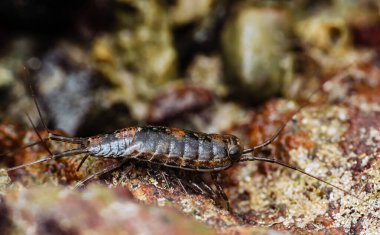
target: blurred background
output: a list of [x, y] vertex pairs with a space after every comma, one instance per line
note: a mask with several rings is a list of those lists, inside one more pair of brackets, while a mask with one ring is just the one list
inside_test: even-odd
[[[79, 181], [113, 163], [115, 159], [89, 158], [78, 171], [81, 160], [78, 156], [57, 161], [50, 161], [10, 172], [0, 169], [0, 234], [26, 234], [135, 234], [151, 232], [158, 234], [215, 234], [215, 229], [226, 234], [273, 234], [270, 229], [305, 234], [377, 234], [380, 226], [379, 194], [380, 90], [380, 2], [376, 0], [296, 0], [292, 1], [216, 0], [1, 0], [0, 5], [0, 149], [2, 166], [13, 167], [49, 156], [43, 146], [21, 147], [40, 140], [24, 113], [30, 114], [44, 138], [47, 134], [40, 121], [32, 95], [36, 96], [43, 118], [50, 129], [67, 136], [88, 136], [113, 132], [117, 129], [137, 125], [163, 125], [210, 133], [227, 133], [237, 135], [246, 146], [254, 146], [269, 138], [293, 115], [292, 119], [273, 144], [254, 153], [274, 158], [307, 171], [364, 198], [366, 203], [294, 171], [261, 162], [238, 163], [227, 170], [218, 173], [220, 183], [231, 205], [229, 212], [208, 194], [178, 184], [178, 172], [136, 161], [101, 177], [96, 183], [79, 192], [70, 188]], [[48, 141], [47, 146], [53, 151], [61, 152], [73, 148], [71, 144]], [[183, 173], [183, 180], [189, 184], [200, 182], [200, 175], [191, 173], [192, 178]], [[300, 104], [309, 104], [306, 108], [294, 115]], [[202, 226], [189, 218], [203, 222]]]
[[38, 119], [30, 94], [32, 90], [37, 96], [46, 121], [51, 129], [60, 129], [70, 135], [91, 135], [112, 131], [125, 126], [152, 124], [173, 126], [207, 132], [224, 132], [235, 124], [246, 121], [249, 112], [270, 98], [283, 97], [291, 99], [301, 99], [307, 97], [320, 81], [352, 65], [363, 63], [379, 64], [380, 26], [379, 2], [375, 0], [349, 1], [334, 0], [314, 1], [306, 0], [288, 1], [220, 0], [179, 0], [175, 1], [133, 0], [71, 0], [65, 1], [5, 0], [0, 2], [0, 117], [2, 121], [26, 123], [24, 112], [29, 112], [36, 123]]

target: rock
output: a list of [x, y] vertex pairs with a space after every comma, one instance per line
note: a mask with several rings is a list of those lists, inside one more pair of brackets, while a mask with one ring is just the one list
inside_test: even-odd
[[83, 192], [76, 192], [69, 189], [64, 189], [56, 187], [39, 187], [26, 189], [20, 188], [8, 191], [6, 195], [0, 198], [0, 231], [2, 235], [6, 232], [16, 233], [43, 234], [142, 234], [147, 232], [157, 234], [214, 234], [213, 231], [198, 222], [187, 219], [173, 210], [168, 209], [142, 205], [131, 199], [130, 194], [127, 190], [120, 188], [110, 189], [98, 186], [92, 187]]
[[289, 16], [286, 9], [245, 6], [244, 5], [235, 12], [234, 17], [230, 18], [223, 29], [222, 38], [222, 47], [223, 57], [227, 73], [225, 77], [227, 83], [231, 85], [231, 90], [234, 91], [238, 98], [248, 100], [252, 103], [258, 102], [275, 94], [279, 93], [282, 83], [283, 72], [280, 66], [281, 61], [285, 58], [290, 46], [289, 35]]

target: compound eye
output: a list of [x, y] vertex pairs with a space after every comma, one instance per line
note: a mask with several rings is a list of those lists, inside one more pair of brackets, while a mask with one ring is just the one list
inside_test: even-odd
[[232, 146], [229, 150], [229, 156], [234, 157], [236, 157], [240, 155], [240, 148], [237, 146]]

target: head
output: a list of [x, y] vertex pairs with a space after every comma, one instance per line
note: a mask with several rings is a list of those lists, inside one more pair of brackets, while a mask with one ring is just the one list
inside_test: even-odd
[[227, 145], [227, 153], [232, 162], [235, 162], [239, 161], [242, 154], [243, 149], [240, 139], [235, 136], [231, 135], [224, 135], [224, 138]]

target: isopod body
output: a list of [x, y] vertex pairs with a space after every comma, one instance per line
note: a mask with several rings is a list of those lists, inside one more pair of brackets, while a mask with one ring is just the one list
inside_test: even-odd
[[83, 140], [82, 147], [83, 152], [95, 157], [124, 158], [136, 159], [170, 167], [196, 171], [218, 171], [229, 167], [236, 161], [238, 161], [243, 149], [239, 139], [235, 136], [229, 135], [209, 134], [178, 129], [156, 126], [148, 126], [144, 127], [132, 127], [119, 130], [111, 134], [100, 135]]

